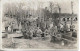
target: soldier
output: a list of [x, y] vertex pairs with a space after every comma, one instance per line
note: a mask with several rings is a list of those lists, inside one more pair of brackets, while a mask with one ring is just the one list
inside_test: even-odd
[[27, 21], [26, 20], [22, 20], [21, 25], [22, 25], [22, 29], [21, 30], [24, 37], [26, 40], [28, 37], [27, 33], [29, 30], [28, 31]]
[[49, 30], [47, 29], [41, 34], [42, 36], [41, 35], [42, 39], [46, 39], [46, 36], [49, 35]]
[[65, 21], [65, 26], [64, 24], [63, 29], [64, 33], [68, 31], [68, 26]]
[[49, 30], [47, 28], [44, 33], [45, 35], [45, 36], [49, 34]]
[[36, 32], [38, 37], [41, 37], [42, 32], [40, 28], [38, 26], [37, 31], [38, 32]]
[[57, 26], [53, 26], [51, 30], [51, 34], [50, 32], [51, 36], [51, 42], [55, 41], [55, 38], [57, 37], [55, 37], [57, 33]]
[[33, 35], [33, 33], [30, 29], [27, 33], [28, 39], [32, 39]]

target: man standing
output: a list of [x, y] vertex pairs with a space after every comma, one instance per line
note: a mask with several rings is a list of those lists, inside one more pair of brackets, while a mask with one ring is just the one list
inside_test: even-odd
[[53, 26], [51, 29], [51, 34], [50, 32], [51, 36], [51, 42], [54, 42], [56, 37], [55, 37], [57, 33], [57, 26]]

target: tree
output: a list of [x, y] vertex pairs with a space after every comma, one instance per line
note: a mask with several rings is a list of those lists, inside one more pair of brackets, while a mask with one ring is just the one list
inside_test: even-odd
[[50, 12], [53, 13], [53, 9], [54, 5], [53, 2], [49, 2], [50, 6], [49, 4]]
[[[8, 15], [8, 17], [16, 19], [19, 27], [20, 21], [22, 26], [22, 33], [23, 33], [24, 37], [28, 36], [26, 34], [28, 33], [26, 32], [27, 29], [30, 29], [27, 27], [27, 24], [29, 24], [29, 22], [27, 23], [27, 17], [28, 17], [28, 13], [27, 10], [23, 10], [22, 7], [25, 5], [23, 3], [8, 3], [4, 5], [4, 15]], [[30, 15], [29, 15], [30, 16]], [[25, 31], [24, 30], [25, 30]], [[24, 32], [23, 31], [24, 31]]]

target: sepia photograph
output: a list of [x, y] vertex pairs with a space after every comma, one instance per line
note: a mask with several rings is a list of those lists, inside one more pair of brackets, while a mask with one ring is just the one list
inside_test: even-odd
[[78, 27], [79, 29], [78, 24], [78, 10], [79, 12], [78, 5], [79, 5], [78, 0], [2, 0], [2, 49], [78, 49], [78, 36], [79, 32]]

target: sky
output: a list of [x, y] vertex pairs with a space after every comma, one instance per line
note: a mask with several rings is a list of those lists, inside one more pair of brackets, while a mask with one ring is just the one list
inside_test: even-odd
[[2, 3], [3, 4], [8, 2], [9, 3], [13, 3], [11, 2], [18, 3], [22, 2], [26, 5], [22, 8], [25, 8], [29, 7], [33, 9], [38, 9], [38, 7], [43, 7], [43, 8], [49, 5], [49, 2], [52, 2], [56, 5], [57, 2], [61, 8], [61, 13], [72, 13], [71, 8], [71, 1], [73, 1], [73, 11], [74, 13], [78, 13], [78, 7], [79, 7], [78, 3], [79, 5], [78, 0], [3, 0]]

